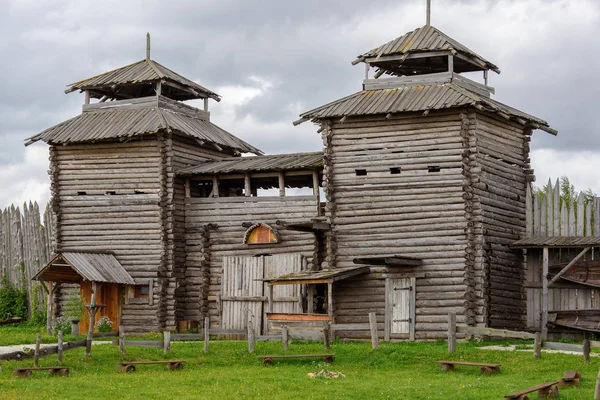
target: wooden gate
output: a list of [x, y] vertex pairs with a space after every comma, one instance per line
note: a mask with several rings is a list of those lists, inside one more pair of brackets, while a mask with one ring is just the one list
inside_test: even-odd
[[[257, 334], [261, 334], [266, 326], [266, 313], [268, 309], [267, 284], [262, 281], [263, 278], [274, 277], [302, 270], [304, 257], [300, 254], [282, 254], [269, 256], [229, 256], [223, 257], [223, 274], [221, 282], [221, 300], [222, 306], [221, 325], [222, 329], [246, 329], [248, 317], [252, 316]], [[301, 290], [300, 285], [278, 285], [274, 287], [273, 312], [293, 313], [301, 312], [300, 294]]]
[[389, 322], [391, 334], [408, 334], [410, 340], [414, 340], [415, 312], [415, 278], [394, 278], [390, 279], [386, 301], [391, 305], [391, 313]]

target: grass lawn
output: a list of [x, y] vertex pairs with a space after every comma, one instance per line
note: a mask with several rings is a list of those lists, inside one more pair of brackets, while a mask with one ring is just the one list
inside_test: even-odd
[[[33, 365], [33, 360], [1, 362], [0, 387], [0, 399], [204, 399], [236, 399], [245, 398], [296, 399], [363, 399], [379, 398], [408, 399], [501, 399], [506, 394], [541, 383], [559, 379], [566, 370], [577, 369], [582, 375], [581, 386], [560, 389], [561, 399], [592, 399], [600, 358], [592, 357], [590, 364], [584, 364], [581, 356], [561, 354], [543, 354], [541, 359], [535, 360], [531, 352], [489, 351], [477, 348], [491, 343], [458, 343], [456, 354], [448, 355], [445, 342], [419, 343], [381, 343], [379, 350], [372, 351], [369, 343], [333, 343], [331, 351], [336, 353], [336, 361], [330, 364], [305, 359], [275, 361], [275, 365], [265, 367], [255, 358], [257, 354], [284, 354], [280, 343], [256, 343], [256, 354], [247, 354], [247, 342], [211, 341], [209, 354], [203, 353], [203, 342], [189, 343], [173, 342], [171, 354], [167, 356], [159, 349], [128, 347], [125, 355], [119, 355], [118, 346], [108, 345], [93, 346], [92, 357], [86, 359], [81, 348], [64, 352], [64, 364], [71, 369], [71, 377], [54, 377], [40, 371], [30, 379], [12, 378], [12, 368]], [[116, 363], [125, 360], [160, 360], [165, 359], [186, 359], [184, 369], [180, 371], [168, 371], [164, 365], [143, 365], [135, 372], [127, 374], [116, 371]], [[480, 374], [477, 367], [457, 366], [455, 371], [448, 373], [441, 371], [437, 363], [439, 359], [463, 360], [502, 364], [501, 373], [489, 376]], [[287, 353], [320, 353], [325, 352], [321, 343], [292, 342]], [[344, 373], [346, 377], [337, 379], [309, 378], [307, 374], [322, 369]], [[0, 343], [10, 342], [9, 337], [21, 328], [0, 327]], [[40, 358], [40, 366], [56, 365], [56, 355]]]

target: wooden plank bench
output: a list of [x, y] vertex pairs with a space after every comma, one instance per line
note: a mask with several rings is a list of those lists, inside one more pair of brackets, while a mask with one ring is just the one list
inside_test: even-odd
[[561, 388], [567, 386], [580, 386], [580, 381], [581, 375], [575, 370], [571, 370], [566, 372], [565, 372], [559, 384], [560, 389]]
[[437, 362], [441, 364], [441, 369], [445, 371], [450, 371], [454, 370], [454, 365], [459, 365], [476, 366], [481, 367], [481, 373], [490, 374], [499, 373], [501, 364], [477, 363], [472, 362], [454, 361], [440, 360]]
[[256, 357], [263, 360], [263, 365], [271, 365], [274, 363], [273, 359], [297, 358], [323, 358], [323, 362], [330, 363], [334, 361], [335, 354], [290, 354], [288, 355], [264, 355]]
[[32, 376], [33, 371], [43, 370], [48, 371], [51, 375], [70, 376], [69, 368], [62, 366], [54, 366], [52, 367], [43, 367], [21, 368], [17, 368], [13, 369], [13, 376], [27, 378]]
[[558, 398], [558, 387], [561, 381], [553, 381], [534, 386], [505, 396], [505, 400], [507, 399], [514, 400], [529, 400], [528, 393], [537, 392], [538, 394], [538, 398]]
[[127, 372], [134, 372], [136, 369], [135, 365], [142, 365], [163, 364], [167, 364], [170, 370], [179, 370], [183, 368], [183, 364], [186, 360], [166, 360], [164, 361], [138, 361], [122, 362], [117, 365], [117, 370]]

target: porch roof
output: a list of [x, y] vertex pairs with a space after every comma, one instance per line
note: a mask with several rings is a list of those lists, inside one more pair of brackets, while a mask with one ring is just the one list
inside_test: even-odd
[[76, 282], [85, 281], [104, 283], [113, 283], [135, 285], [135, 281], [119, 262], [112, 253], [108, 253], [61, 252], [57, 255], [31, 279], [35, 280], [57, 282]]
[[563, 248], [576, 248], [600, 246], [600, 237], [586, 236], [546, 236], [542, 237], [535, 237], [522, 239], [511, 244], [510, 247], [515, 248], [520, 248], [524, 249], [529, 248], [542, 248], [546, 247]]
[[331, 283], [369, 272], [370, 268], [367, 266], [358, 266], [352, 267], [330, 269], [326, 269], [318, 271], [301, 271], [277, 277], [262, 279], [271, 285], [300, 284], [314, 284]]

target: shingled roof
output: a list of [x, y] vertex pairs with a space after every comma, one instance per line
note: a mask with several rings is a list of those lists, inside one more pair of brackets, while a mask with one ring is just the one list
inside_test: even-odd
[[494, 113], [521, 123], [530, 123], [534, 128], [538, 128], [553, 134], [558, 133], [549, 127], [548, 122], [503, 104], [488, 97], [462, 87], [456, 80], [448, 83], [397, 87], [392, 89], [364, 90], [314, 109], [300, 115], [301, 119], [294, 123], [298, 124], [308, 120], [316, 121], [328, 118], [344, 117], [362, 115], [370, 115], [435, 110], [472, 106], [484, 112]]
[[297, 153], [270, 155], [251, 157], [228, 158], [216, 160], [207, 161], [197, 165], [183, 169], [178, 172], [179, 175], [189, 175], [239, 173], [254, 171], [280, 171], [319, 168], [323, 166], [323, 152], [312, 152], [308, 153]]
[[[153, 60], [148, 59], [144, 59], [123, 67], [112, 70], [96, 76], [67, 85], [68, 89], [64, 93], [69, 93], [78, 90], [89, 91], [91, 97], [98, 98], [105, 96], [112, 98], [121, 99], [120, 95], [123, 88], [131, 85], [135, 85], [137, 90], [141, 90], [144, 84], [152, 84], [158, 82], [163, 82], [169, 86], [169, 90], [173, 93], [169, 97], [179, 100], [187, 100], [208, 97], [220, 102], [220, 96], [214, 92], [182, 76]], [[133, 97], [142, 97], [138, 95]]]
[[261, 150], [240, 139], [209, 121], [208, 113], [164, 97], [153, 96], [137, 99], [116, 101], [89, 105], [84, 105], [82, 114], [52, 127], [28, 139], [26, 146], [40, 140], [50, 144], [61, 144], [91, 142], [109, 139], [118, 139], [123, 140], [138, 136], [155, 134], [162, 130], [186, 136], [197, 140], [231, 148], [243, 153], [263, 154]]
[[[385, 59], [394, 56], [402, 55], [407, 56], [412, 54], [421, 53], [448, 52], [455, 55], [461, 55], [465, 58], [461, 67], [460, 63], [460, 59], [455, 60], [455, 72], [463, 72], [477, 70], [484, 70], [488, 69], [500, 73], [499, 68], [462, 44], [446, 35], [438, 29], [429, 25], [425, 25], [401, 36], [387, 43], [358, 56], [353, 64], [365, 61], [374, 66], [386, 69], [392, 65]], [[397, 70], [398, 73], [408, 75], [409, 73], [396, 66], [391, 71]], [[466, 61], [472, 66], [463, 63]], [[408, 66], [409, 70], [414, 66]]]

